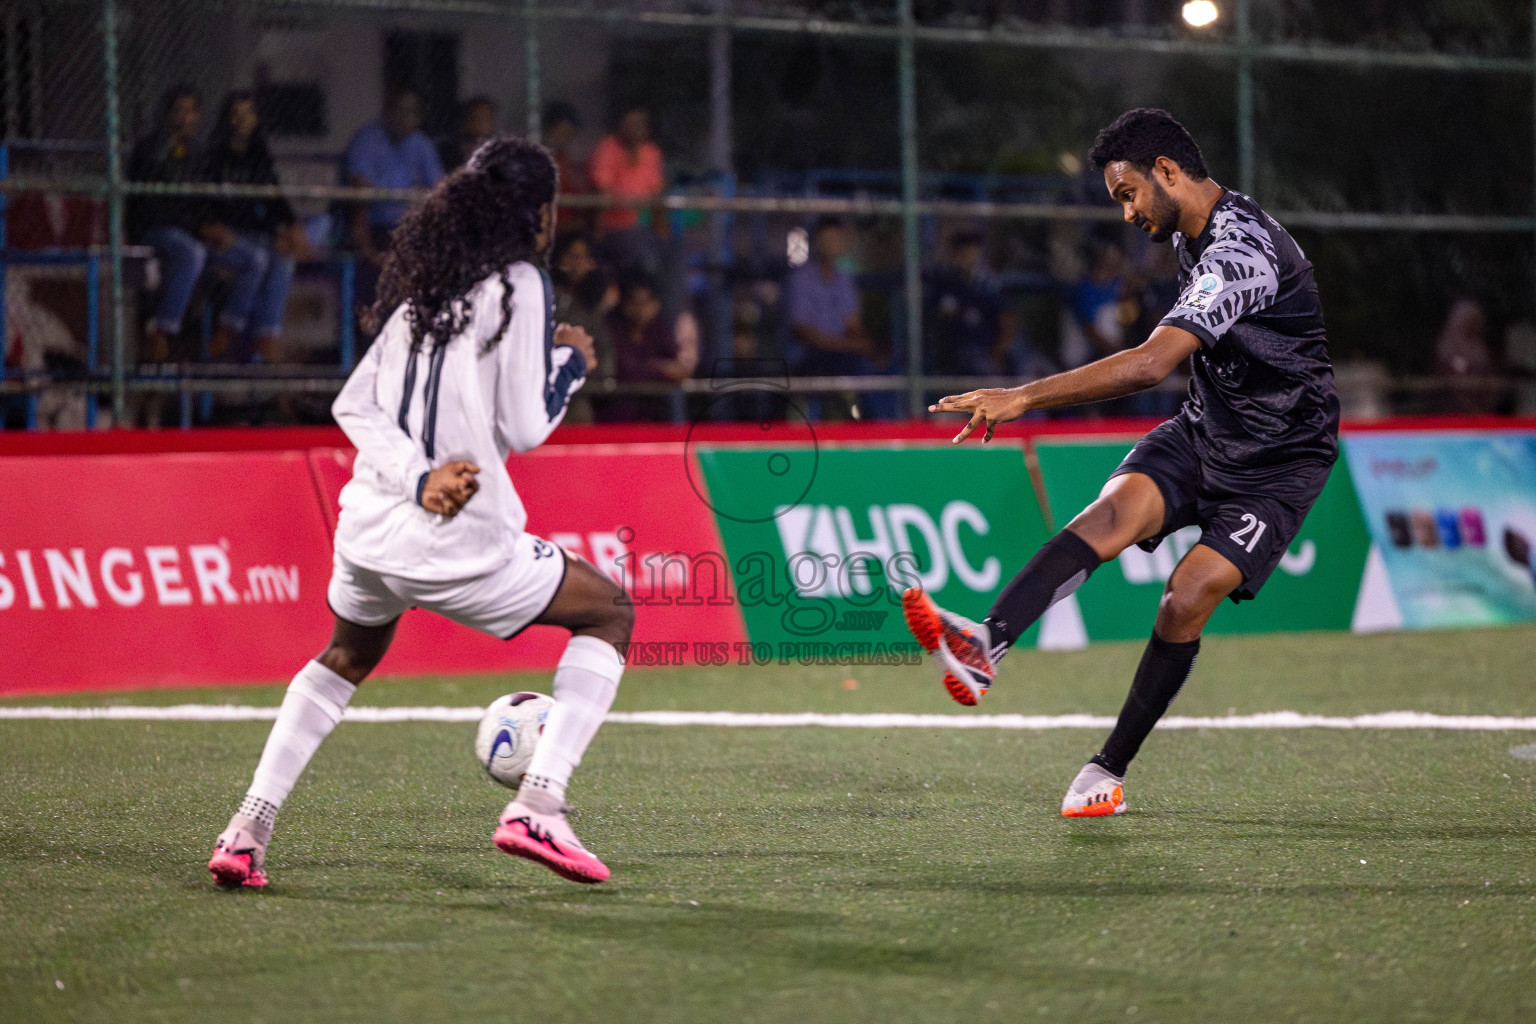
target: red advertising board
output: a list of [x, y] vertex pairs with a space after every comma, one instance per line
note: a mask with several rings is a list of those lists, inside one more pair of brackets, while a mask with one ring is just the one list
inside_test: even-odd
[[[331, 625], [325, 598], [337, 494], [350, 476], [352, 450], [330, 448], [307, 451], [0, 458], [0, 492], [8, 495], [0, 525], [0, 695], [120, 687], [284, 680], [324, 646]], [[708, 508], [690, 487], [682, 444], [548, 448], [512, 458], [509, 469], [529, 512], [529, 529], [592, 561], [628, 588], [638, 604], [633, 665], [693, 663], [695, 643], [734, 644], [747, 639], [734, 603], [709, 603], [729, 592], [718, 535]], [[420, 611], [407, 614], [380, 674], [418, 674], [553, 668], [565, 644], [565, 632], [536, 626], [507, 643]]]
[[[694, 664], [697, 644], [735, 644], [747, 640], [738, 608], [723, 601], [730, 585], [712, 512], [691, 486], [684, 459], [693, 457], [681, 443], [543, 448], [509, 458], [508, 470], [528, 513], [528, 529], [585, 558], [622, 584], [636, 602], [636, 621], [630, 665]], [[410, 675], [427, 673], [549, 668], [557, 662], [568, 633], [551, 627], [532, 627], [510, 642], [502, 642], [422, 611], [405, 615], [390, 653], [380, 667], [380, 673]], [[310, 451], [315, 477], [326, 499], [326, 514], [334, 520], [338, 492], [351, 476], [352, 449], [327, 448]]]
[[330, 544], [307, 461], [301, 453], [200, 454], [0, 458], [0, 494], [6, 495], [0, 522], [0, 694], [110, 687], [155, 686], [284, 678], [320, 649], [326, 636], [324, 590], [330, 574]]

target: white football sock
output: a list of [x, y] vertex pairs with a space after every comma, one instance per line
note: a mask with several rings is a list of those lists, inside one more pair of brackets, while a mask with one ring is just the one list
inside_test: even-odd
[[519, 793], [519, 798], [532, 797], [532, 804], [563, 803], [566, 785], [613, 703], [624, 666], [618, 651], [610, 644], [598, 638], [578, 635], [571, 638], [557, 667], [553, 682], [555, 707], [551, 710]]
[[316, 661], [310, 661], [294, 678], [288, 689], [247, 793], [247, 801], [256, 800], [271, 805], [270, 816], [274, 817], [321, 743], [339, 722], [356, 686]]

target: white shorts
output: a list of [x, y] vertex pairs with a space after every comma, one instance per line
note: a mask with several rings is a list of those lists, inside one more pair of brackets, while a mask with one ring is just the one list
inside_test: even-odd
[[547, 609], [565, 579], [568, 555], [558, 545], [524, 532], [515, 543], [512, 560], [496, 570], [472, 579], [436, 582], [412, 580], [356, 566], [337, 553], [327, 593], [328, 604], [335, 615], [348, 622], [369, 627], [386, 625], [414, 606], [426, 609], [453, 621], [501, 639], [510, 639], [529, 625]]

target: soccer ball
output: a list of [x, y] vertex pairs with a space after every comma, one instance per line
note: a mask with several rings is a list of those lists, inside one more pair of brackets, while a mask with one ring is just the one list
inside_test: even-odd
[[475, 746], [476, 754], [481, 765], [492, 779], [513, 789], [518, 787], [532, 760], [537, 743], [555, 703], [548, 695], [531, 692], [517, 692], [500, 697], [488, 706], [478, 727]]

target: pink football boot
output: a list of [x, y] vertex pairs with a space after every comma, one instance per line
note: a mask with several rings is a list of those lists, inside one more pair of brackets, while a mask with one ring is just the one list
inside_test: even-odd
[[268, 885], [268, 878], [264, 870], [265, 850], [270, 840], [271, 827], [246, 816], [236, 814], [226, 829], [217, 839], [214, 853], [207, 866], [218, 885], [228, 888], [248, 887], [259, 888]]
[[568, 823], [566, 813], [569, 808], [563, 806], [557, 813], [540, 813], [515, 799], [505, 809], [493, 838], [495, 845], [505, 853], [535, 861], [571, 881], [583, 883], [600, 883], [610, 878], [610, 871], [600, 860], [585, 850]]

